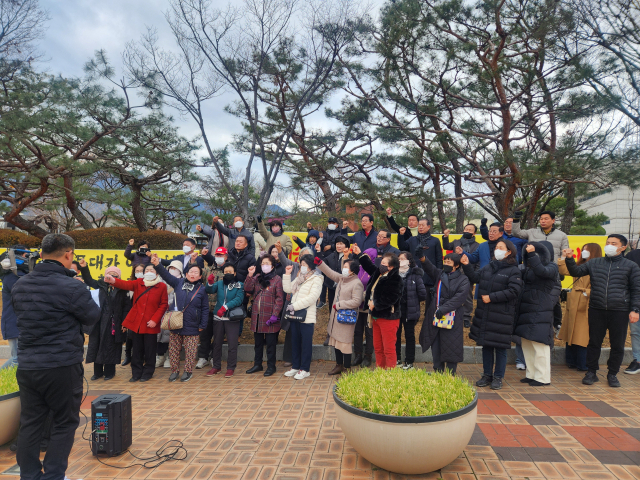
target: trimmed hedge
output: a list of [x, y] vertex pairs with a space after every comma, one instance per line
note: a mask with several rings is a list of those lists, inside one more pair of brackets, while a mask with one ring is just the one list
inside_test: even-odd
[[141, 232], [135, 228], [123, 227], [110, 227], [106, 228], [99, 228], [87, 230], [76, 230], [65, 233], [75, 239], [77, 249], [123, 249], [128, 245], [128, 241], [132, 238], [136, 240], [136, 247], [139, 240], [147, 240], [150, 244], [151, 250], [171, 250], [175, 249], [180, 250], [186, 236], [162, 230], [149, 230], [145, 232]]
[[30, 248], [35, 248], [39, 247], [41, 243], [41, 239], [37, 237], [29, 235], [16, 231], [9, 229], [0, 229], [0, 248], [8, 248], [16, 244], [21, 244], [26, 246]]

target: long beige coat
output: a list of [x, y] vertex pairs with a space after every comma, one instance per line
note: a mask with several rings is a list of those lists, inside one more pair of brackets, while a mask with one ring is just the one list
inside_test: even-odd
[[[588, 346], [589, 339], [588, 310], [591, 290], [590, 285], [590, 275], [578, 278], [574, 278], [574, 283], [572, 287], [572, 291], [567, 294], [566, 310], [561, 329], [558, 338], [570, 345], [576, 345], [584, 347]], [[559, 273], [568, 276], [570, 275], [563, 259], [558, 259]]]
[[331, 269], [327, 264], [323, 262], [318, 267], [324, 275], [337, 283], [336, 292], [334, 300], [335, 308], [331, 307], [331, 312], [329, 322], [327, 328], [327, 333], [338, 342], [350, 344], [353, 340], [355, 324], [342, 324], [337, 322], [337, 310], [344, 309], [358, 309], [363, 300], [364, 287], [357, 274], [349, 277], [344, 277], [339, 273]]

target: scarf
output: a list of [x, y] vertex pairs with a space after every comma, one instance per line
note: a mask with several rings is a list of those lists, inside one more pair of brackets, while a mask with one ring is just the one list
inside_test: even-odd
[[404, 278], [408, 272], [411, 267], [411, 265], [406, 265], [408, 266], [400, 266], [398, 269], [400, 275]]
[[143, 282], [146, 287], [150, 287], [162, 282], [162, 280], [160, 276], [158, 274], [155, 279], [151, 281], [148, 281], [143, 279]]
[[191, 292], [196, 286], [201, 283], [201, 280], [197, 280], [197, 281], [193, 283], [186, 279], [185, 278], [182, 288], [182, 290]]
[[428, 246], [428, 241], [431, 237], [431, 234], [432, 233], [428, 232], [423, 234], [419, 233], [418, 233], [417, 237], [421, 247], [425, 247]]
[[276, 273], [275, 272], [275, 268], [272, 268], [271, 272], [267, 273], [269, 274], [261, 273], [258, 277], [258, 281], [260, 285], [263, 290], [267, 288], [268, 288], [271, 279], [275, 277]]
[[302, 284], [303, 283], [314, 275], [318, 274], [319, 273], [317, 269], [315, 270], [311, 270], [305, 275], [299, 274], [293, 283], [291, 288], [292, 290], [292, 296], [296, 294]]

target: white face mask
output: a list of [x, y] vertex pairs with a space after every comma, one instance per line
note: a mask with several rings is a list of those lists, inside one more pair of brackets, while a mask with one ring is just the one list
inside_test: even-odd
[[180, 278], [181, 276], [181, 275], [180, 271], [175, 268], [170, 268], [169, 271], [171, 275], [177, 278]]
[[336, 230], [337, 226], [334, 224], [328, 224], [328, 230]]
[[156, 279], [157, 275], [155, 272], [145, 272], [143, 278], [148, 281], [152, 281]]
[[138, 279], [142, 278], [144, 277], [144, 273], [142, 272], [136, 272], [135, 274], [135, 278]]
[[261, 268], [263, 273], [267, 274], [271, 272], [272, 268], [272, 266], [270, 265], [262, 265]]
[[243, 227], [243, 222], [239, 221], [236, 221], [234, 224], [235, 228], [239, 229]]
[[191, 247], [189, 246], [183, 246], [182, 249], [185, 254], [189, 254], [191, 251]]
[[505, 259], [507, 255], [507, 251], [505, 250], [500, 250], [496, 249], [495, 251], [494, 249], [494, 255], [496, 260], [500, 261]]
[[590, 258], [590, 252], [587, 250], [582, 250], [581, 255], [581, 256], [583, 259], [587, 259]]
[[306, 275], [308, 272], [308, 267], [306, 266], [301, 266], [300, 269], [300, 271], [302, 275]]
[[225, 263], [225, 259], [222, 257], [215, 257], [215, 261], [218, 266], [220, 266], [224, 264]]
[[11, 265], [11, 263], [10, 259], [6, 258], [5, 257], [0, 263], [3, 269], [9, 269]]
[[350, 269], [348, 268], [344, 268], [343, 267], [342, 272], [343, 277], [349, 277], [350, 273]]
[[605, 255], [609, 257], [616, 256], [618, 253], [618, 247], [617, 247], [613, 245], [606, 245], [604, 248]]
[[409, 260], [400, 260], [400, 266], [403, 267], [408, 267], [410, 264]]

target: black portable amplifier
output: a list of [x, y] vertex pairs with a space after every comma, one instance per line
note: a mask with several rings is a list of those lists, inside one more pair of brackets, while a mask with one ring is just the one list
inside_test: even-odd
[[116, 456], [125, 452], [132, 445], [132, 417], [131, 396], [127, 394], [105, 394], [93, 400], [91, 409], [92, 435], [92, 451], [93, 455], [104, 454], [111, 456]]

